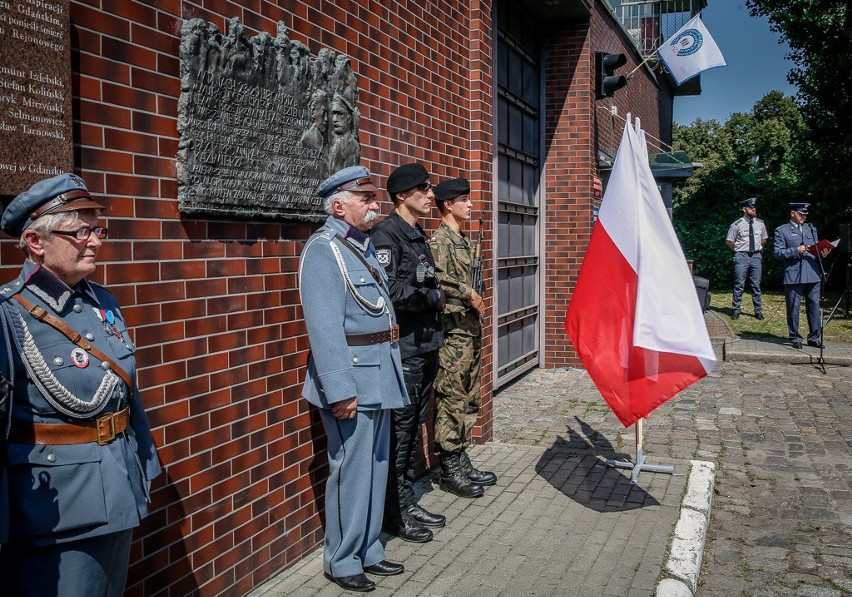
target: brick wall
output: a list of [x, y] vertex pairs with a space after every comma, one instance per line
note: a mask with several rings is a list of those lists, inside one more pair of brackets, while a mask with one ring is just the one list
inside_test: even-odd
[[[94, 193], [110, 205], [105, 221], [111, 232], [94, 279], [105, 284], [118, 296], [138, 346], [139, 383], [166, 473], [155, 483], [151, 515], [137, 532], [132, 551], [128, 595], [243, 594], [281, 568], [294, 563], [322, 541], [322, 497], [327, 468], [321, 424], [299, 395], [309, 350], [295, 284], [298, 256], [312, 228], [305, 224], [230, 221], [181, 216], [177, 210], [175, 170], [180, 28], [183, 20], [199, 16], [225, 30], [226, 20], [235, 15], [245, 24], [247, 37], [264, 30], [274, 35], [277, 21], [284, 21], [292, 39], [306, 43], [314, 54], [323, 46], [349, 55], [359, 80], [361, 158], [383, 184], [394, 166], [420, 160], [433, 174], [433, 181], [463, 175], [470, 177], [477, 209], [491, 208], [491, 2], [340, 0], [289, 1], [71, 0], [75, 165]], [[5, 280], [15, 277], [23, 258], [8, 238], [0, 243], [0, 275]], [[490, 386], [486, 384], [483, 424], [474, 431], [481, 440], [491, 438]], [[486, 358], [484, 380], [491, 378], [491, 357]], [[490, 355], [490, 321], [483, 337]], [[491, 259], [491, 243], [485, 247], [486, 271]], [[423, 223], [428, 231], [438, 224], [433, 220]]]
[[582, 366], [564, 329], [564, 318], [591, 234], [595, 205], [600, 203], [592, 195], [593, 176], [597, 173], [597, 149], [616, 156], [627, 114], [640, 117], [643, 128], [648, 134], [649, 152], [661, 151], [655, 138], [670, 141], [671, 129], [672, 93], [667, 83], [643, 67], [636, 71], [626, 86], [615, 92], [613, 97], [594, 100], [594, 52], [598, 50], [627, 55], [627, 64], [618, 70], [618, 74], [627, 74], [642, 60], [602, 0], [595, 0], [589, 23], [569, 26], [548, 38], [545, 48], [546, 80], [546, 155], [544, 174], [546, 195], [544, 243], [544, 367]]

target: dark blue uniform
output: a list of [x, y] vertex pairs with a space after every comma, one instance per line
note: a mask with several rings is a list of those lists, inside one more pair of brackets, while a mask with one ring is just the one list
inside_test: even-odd
[[801, 344], [803, 338], [799, 332], [799, 316], [801, 300], [804, 296], [806, 303], [806, 311], [809, 329], [808, 342], [818, 343], [821, 339], [820, 283], [821, 279], [818, 258], [807, 251], [800, 254], [797, 248], [802, 245], [809, 246], [818, 243], [818, 236], [815, 227], [807, 223], [799, 225], [791, 221], [776, 228], [774, 235], [774, 256], [784, 261], [784, 277], [783, 281], [786, 301], [789, 339], [795, 344]]

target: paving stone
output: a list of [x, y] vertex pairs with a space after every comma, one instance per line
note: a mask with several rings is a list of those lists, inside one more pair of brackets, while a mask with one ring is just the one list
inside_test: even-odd
[[[678, 476], [641, 472], [636, 487], [629, 484], [629, 470], [604, 468], [605, 459], [632, 460], [635, 452], [635, 430], [625, 429], [609, 411], [585, 372], [577, 369], [535, 370], [494, 396], [494, 442], [470, 450], [475, 464], [499, 474], [498, 486], [486, 488], [486, 497], [467, 501], [437, 489], [429, 480], [421, 486], [423, 505], [451, 519], [430, 544], [413, 545], [388, 537], [387, 557], [405, 562], [406, 574], [381, 580], [376, 595], [481, 595], [529, 596], [660, 595], [653, 584], [663, 570], [693, 460], [707, 461], [715, 465], [712, 506], [697, 584], [697, 597], [846, 597], [852, 589], [852, 367], [827, 367], [825, 374], [812, 366], [782, 362], [725, 361], [710, 375], [655, 410], [645, 423], [645, 453], [651, 463], [673, 465]], [[268, 595], [299, 594], [303, 586], [321, 595], [343, 594], [321, 576], [320, 550], [304, 558], [314, 566], [295, 565], [266, 586]], [[701, 512], [696, 505], [709, 496], [686, 495], [690, 511]], [[852, 345], [830, 345], [834, 355], [842, 351], [852, 359]], [[772, 353], [758, 344], [749, 344], [753, 353]], [[659, 584], [663, 587], [678, 582], [670, 577]], [[470, 580], [486, 574], [487, 583]], [[622, 561], [626, 570], [613, 573]]]

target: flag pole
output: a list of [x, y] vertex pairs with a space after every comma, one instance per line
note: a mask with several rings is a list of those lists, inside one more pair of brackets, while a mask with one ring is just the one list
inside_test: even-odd
[[670, 465], [656, 465], [647, 463], [643, 450], [643, 422], [644, 418], [639, 418], [635, 424], [636, 442], [636, 455], [635, 462], [622, 461], [607, 459], [604, 466], [618, 468], [632, 469], [631, 481], [631, 485], [635, 485], [637, 481], [639, 473], [643, 470], [650, 472], [655, 472], [669, 474], [674, 474], [674, 467]]
[[653, 57], [658, 53], [658, 49], [655, 49], [652, 53], [645, 58], [645, 59], [626, 75], [626, 79], [630, 79], [634, 73], [638, 70], [644, 65]]

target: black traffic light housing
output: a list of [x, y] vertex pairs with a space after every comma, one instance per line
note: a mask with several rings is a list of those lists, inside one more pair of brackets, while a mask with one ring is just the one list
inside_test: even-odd
[[622, 53], [616, 54], [612, 54], [601, 51], [595, 51], [595, 98], [599, 99], [612, 96], [615, 91], [623, 87], [627, 84], [627, 78], [622, 75], [615, 75], [614, 71], [625, 64], [627, 60], [626, 55]]

